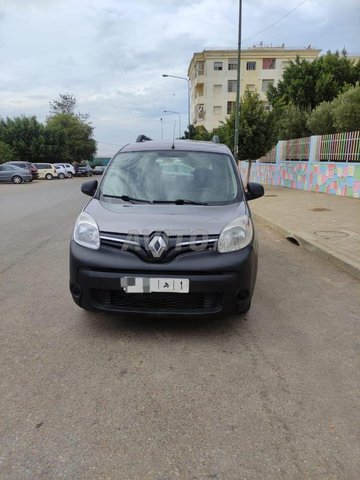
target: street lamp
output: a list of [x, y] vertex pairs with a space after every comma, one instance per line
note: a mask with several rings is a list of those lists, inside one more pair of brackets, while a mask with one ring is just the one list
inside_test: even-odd
[[181, 137], [181, 116], [180, 112], [172, 111], [170, 111], [164, 110], [163, 113], [170, 113], [179, 115], [179, 140]]
[[187, 86], [188, 104], [188, 125], [189, 139], [190, 137], [190, 83], [189, 79], [185, 77], [177, 76], [166, 74], [162, 74], [163, 77], [168, 77], [185, 80], [187, 82]]

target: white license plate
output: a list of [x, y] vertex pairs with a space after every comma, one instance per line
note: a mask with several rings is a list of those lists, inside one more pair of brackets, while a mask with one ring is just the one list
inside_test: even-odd
[[158, 292], [181, 293], [189, 293], [189, 279], [169, 278], [158, 278], [136, 277], [121, 277], [121, 286], [126, 293], [149, 293]]

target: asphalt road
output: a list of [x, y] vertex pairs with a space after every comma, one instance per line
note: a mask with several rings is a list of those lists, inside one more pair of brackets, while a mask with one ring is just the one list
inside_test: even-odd
[[259, 225], [260, 251], [258, 281], [252, 309], [247, 316], [211, 321], [141, 319], [135, 320], [84, 312], [74, 304], [68, 292], [68, 243], [76, 216], [87, 198], [80, 192], [81, 178], [21, 185], [0, 185], [0, 480], [96, 479], [135, 480], [252, 480], [271, 479], [358, 480], [360, 469], [360, 358], [359, 285], [353, 278]]

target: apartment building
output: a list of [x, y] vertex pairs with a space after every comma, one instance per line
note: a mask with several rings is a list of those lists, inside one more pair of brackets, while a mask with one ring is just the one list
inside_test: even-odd
[[[219, 122], [224, 120], [235, 106], [237, 86], [237, 50], [213, 50], [194, 53], [188, 69], [188, 75], [191, 85], [191, 122], [196, 126], [202, 125], [209, 131], [219, 126]], [[288, 49], [283, 45], [279, 47], [268, 47], [261, 44], [241, 51], [240, 78], [240, 96], [246, 89], [259, 94], [266, 103], [266, 91], [270, 85], [277, 85], [289, 63], [297, 57], [311, 61], [318, 57], [321, 50], [310, 47], [303, 49]]]

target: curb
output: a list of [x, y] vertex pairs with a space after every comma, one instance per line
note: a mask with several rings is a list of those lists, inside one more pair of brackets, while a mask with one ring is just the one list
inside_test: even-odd
[[359, 280], [360, 280], [360, 263], [354, 262], [329, 248], [319, 244], [315, 241], [306, 233], [293, 232], [274, 222], [265, 217], [253, 212], [251, 213], [254, 220], [270, 228], [283, 237], [295, 239], [300, 245], [308, 251], [329, 262], [350, 275]]

